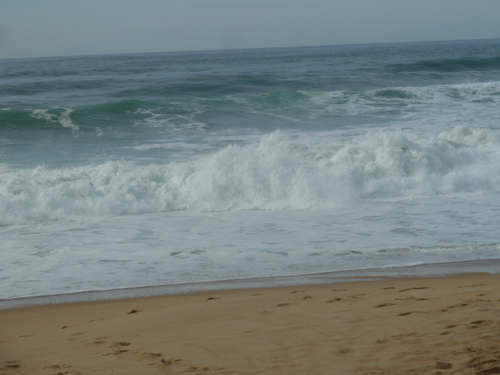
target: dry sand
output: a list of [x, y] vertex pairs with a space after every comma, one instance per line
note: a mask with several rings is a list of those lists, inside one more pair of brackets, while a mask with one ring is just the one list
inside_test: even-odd
[[500, 374], [500, 275], [471, 274], [442, 278], [406, 278], [377, 281], [246, 290], [236, 290], [112, 301], [91, 302], [40, 306], [0, 311], [0, 374], [65, 374], [72, 375], [103, 374], [108, 375], [137, 374], [322, 374]]

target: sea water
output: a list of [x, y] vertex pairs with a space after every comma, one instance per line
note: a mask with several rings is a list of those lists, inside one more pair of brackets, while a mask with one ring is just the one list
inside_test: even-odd
[[500, 238], [500, 40], [338, 46], [0, 60], [0, 299], [146, 286], [382, 268], [499, 258]]

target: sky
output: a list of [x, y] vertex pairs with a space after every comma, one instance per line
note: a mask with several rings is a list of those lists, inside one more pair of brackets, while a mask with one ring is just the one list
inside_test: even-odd
[[12, 58], [181, 51], [244, 48], [256, 48], [423, 41], [500, 38], [500, 0], [210, 0], [0, 0], [0, 58]]

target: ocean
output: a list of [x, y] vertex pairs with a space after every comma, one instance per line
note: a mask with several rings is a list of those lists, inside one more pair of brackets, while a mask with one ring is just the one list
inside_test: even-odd
[[381, 269], [494, 259], [500, 258], [500, 39], [486, 40], [114, 55], [0, 60], [0, 300], [136, 287], [306, 275], [349, 270]]

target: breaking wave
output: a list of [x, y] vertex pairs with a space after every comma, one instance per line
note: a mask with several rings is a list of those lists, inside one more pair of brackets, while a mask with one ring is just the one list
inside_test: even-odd
[[309, 210], [350, 206], [366, 200], [411, 200], [431, 197], [482, 193], [496, 191], [500, 188], [500, 133], [494, 130], [459, 127], [429, 138], [400, 130], [372, 132], [350, 140], [327, 143], [318, 143], [304, 136], [294, 138], [282, 132], [275, 132], [262, 138], [258, 143], [246, 146], [228, 146], [210, 155], [186, 162], [175, 162], [143, 166], [123, 161], [110, 161], [97, 165], [59, 169], [40, 167], [15, 171], [5, 166], [0, 170], [0, 210], [3, 214], [0, 223], [4, 225], [20, 222], [70, 219], [83, 220], [88, 218], [182, 210], [211, 211], [246, 210]]

